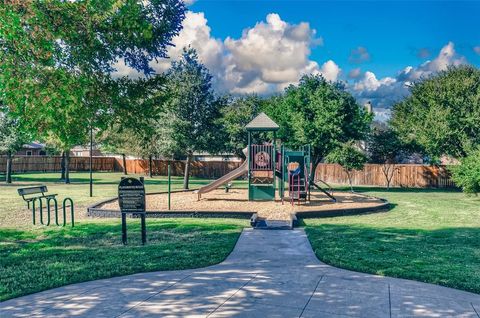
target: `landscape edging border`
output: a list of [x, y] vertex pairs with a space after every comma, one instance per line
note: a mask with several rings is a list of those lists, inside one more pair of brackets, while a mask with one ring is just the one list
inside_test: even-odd
[[[247, 211], [218, 211], [198, 210], [194, 211], [176, 210], [165, 210], [161, 211], [147, 211], [146, 213], [147, 217], [156, 218], [180, 218], [184, 217], [201, 218], [231, 218], [250, 219], [257, 212]], [[304, 211], [294, 211], [293, 214], [298, 218], [319, 218], [354, 215], [359, 214], [364, 214], [376, 212], [387, 211], [391, 208], [391, 204], [385, 199], [361, 193], [355, 193], [363, 196], [377, 199], [382, 201], [382, 204], [372, 207], [366, 207], [343, 209], [339, 209]], [[118, 200], [117, 196], [109, 199], [103, 200], [92, 205], [87, 208], [87, 216], [91, 217], [112, 218], [120, 218], [122, 213], [118, 210], [99, 209], [98, 206]], [[196, 189], [192, 190], [179, 190], [171, 191], [171, 193], [190, 192], [196, 191]], [[147, 195], [165, 194], [169, 193], [166, 191], [148, 193]], [[131, 217], [135, 218], [135, 215], [128, 215]], [[346, 192], [344, 191], [336, 191], [339, 192]]]

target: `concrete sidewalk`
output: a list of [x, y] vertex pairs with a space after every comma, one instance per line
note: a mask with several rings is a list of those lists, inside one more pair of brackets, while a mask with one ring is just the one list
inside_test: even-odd
[[319, 262], [314, 254], [303, 230], [270, 231], [245, 229], [231, 255], [221, 264], [197, 270], [146, 273], [71, 285], [7, 301], [0, 303], [0, 317], [70, 317], [74, 316], [93, 317], [181, 317], [189, 316], [210, 317], [404, 317], [416, 316], [439, 317], [480, 317], [480, 295], [428, 284], [398, 279], [375, 276], [338, 269]]

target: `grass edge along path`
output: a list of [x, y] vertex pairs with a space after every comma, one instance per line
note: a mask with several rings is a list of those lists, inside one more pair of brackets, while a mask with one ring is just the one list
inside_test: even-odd
[[408, 279], [460, 289], [480, 294], [480, 199], [476, 197], [468, 197], [459, 192], [446, 190], [394, 189], [387, 191], [376, 188], [357, 188], [357, 190], [389, 200], [393, 207], [390, 211], [363, 215], [304, 220], [305, 230], [315, 253], [322, 262], [337, 267], [355, 271], [392, 277]]
[[222, 262], [232, 251], [243, 229], [247, 224], [246, 220], [222, 219], [181, 219], [147, 220], [147, 245], [141, 246], [139, 220], [128, 220], [128, 246], [121, 245], [121, 226], [118, 221], [104, 220], [80, 223], [73, 228], [41, 228], [33, 230], [0, 229], [0, 301], [70, 284], [143, 272], [190, 269], [204, 267]]

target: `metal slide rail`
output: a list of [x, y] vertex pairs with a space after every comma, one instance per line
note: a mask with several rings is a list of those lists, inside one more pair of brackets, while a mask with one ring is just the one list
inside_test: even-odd
[[[38, 206], [39, 221], [41, 225], [49, 226], [51, 222], [51, 218], [52, 208], [53, 207], [54, 216], [55, 224], [58, 226], [66, 227], [67, 223], [67, 209], [70, 208], [70, 217], [71, 227], [74, 227], [75, 222], [74, 219], [74, 206], [72, 198], [65, 198], [62, 203], [62, 215], [63, 219], [62, 223], [59, 223], [59, 210], [57, 198], [51, 197], [46, 198], [46, 221], [44, 218], [44, 209], [43, 198], [35, 198], [31, 201], [32, 203], [32, 221], [33, 225], [36, 225], [36, 221], [37, 207], [36, 205], [37, 199], [39, 203]], [[52, 205], [53, 200], [53, 206]]]
[[[333, 190], [330, 185], [322, 180], [318, 179], [319, 180], [311, 181], [311, 185], [321, 191], [331, 199], [332, 199], [333, 203], [337, 201], [333, 194]], [[318, 185], [317, 183], [321, 183], [325, 185], [327, 188], [327, 190], [326, 190]]]

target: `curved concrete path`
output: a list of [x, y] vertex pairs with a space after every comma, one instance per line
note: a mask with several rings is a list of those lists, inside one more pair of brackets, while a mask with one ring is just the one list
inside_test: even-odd
[[424, 283], [365, 274], [334, 268], [318, 261], [303, 230], [270, 231], [245, 229], [231, 255], [221, 264], [201, 269], [180, 271], [145, 273], [71, 285], [7, 301], [0, 303], [0, 317], [70, 317], [74, 316], [93, 317], [306, 317], [406, 317], [416, 316], [439, 317], [480, 317], [480, 295]]

